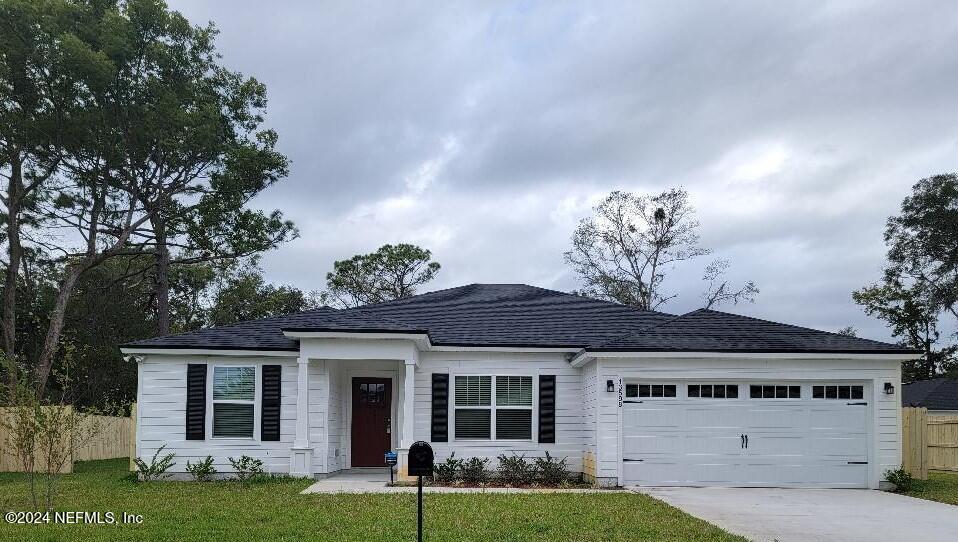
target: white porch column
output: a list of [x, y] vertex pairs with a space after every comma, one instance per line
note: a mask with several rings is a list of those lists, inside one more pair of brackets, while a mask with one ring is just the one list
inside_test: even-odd
[[415, 442], [414, 433], [414, 410], [415, 376], [416, 360], [405, 360], [404, 371], [404, 388], [402, 409], [403, 409], [401, 440], [400, 448], [406, 450]]
[[308, 398], [308, 379], [309, 359], [302, 355], [298, 358], [297, 387], [297, 412], [295, 437], [290, 456], [290, 474], [294, 476], [313, 476], [313, 469], [312, 460], [313, 450], [310, 446], [309, 439]]
[[414, 433], [415, 371], [418, 359], [406, 359], [404, 365], [403, 392], [403, 400], [401, 405], [402, 423], [398, 454], [399, 463], [398, 468], [400, 480], [408, 478], [406, 474], [409, 448], [416, 441]]

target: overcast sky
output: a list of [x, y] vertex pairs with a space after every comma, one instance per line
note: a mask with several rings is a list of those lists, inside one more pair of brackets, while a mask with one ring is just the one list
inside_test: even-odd
[[[958, 138], [958, 5], [953, 2], [727, 2], [576, 2], [462, 3], [173, 0], [170, 5], [198, 24], [213, 20], [221, 31], [217, 43], [225, 64], [264, 81], [269, 91], [268, 123], [280, 133], [280, 147], [292, 160], [291, 176], [256, 200], [257, 207], [282, 209], [300, 228], [301, 238], [263, 257], [268, 280], [310, 290], [322, 289], [333, 261], [373, 250], [384, 243], [411, 242], [430, 249], [444, 268], [428, 290], [477, 282], [521, 282], [565, 291], [579, 286], [562, 257], [577, 222], [613, 188], [649, 194], [673, 186], [685, 186], [698, 212], [703, 243], [732, 262], [731, 277], [756, 281], [762, 291], [755, 304], [724, 307], [729, 311], [830, 330], [853, 324], [865, 337], [888, 338], [883, 325], [865, 315], [850, 299], [851, 291], [878, 278], [884, 255], [882, 228], [916, 179], [956, 169]], [[703, 259], [674, 270], [667, 287], [680, 296], [663, 309], [678, 314], [701, 305]]]

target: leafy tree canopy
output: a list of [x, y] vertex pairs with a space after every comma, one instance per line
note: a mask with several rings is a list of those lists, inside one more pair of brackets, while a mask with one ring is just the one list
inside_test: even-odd
[[375, 252], [335, 262], [333, 271], [327, 274], [327, 289], [322, 295], [323, 303], [344, 308], [354, 307], [409, 297], [415, 295], [418, 287], [432, 280], [441, 268], [440, 264], [432, 260], [431, 252], [416, 245], [401, 243], [396, 245], [385, 244]]

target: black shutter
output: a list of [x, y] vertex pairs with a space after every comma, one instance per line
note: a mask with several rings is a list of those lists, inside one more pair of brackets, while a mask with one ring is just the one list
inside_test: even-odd
[[555, 375], [539, 375], [539, 425], [538, 429], [539, 435], [538, 441], [541, 443], [555, 443], [555, 412], [556, 390], [556, 379]]
[[263, 365], [262, 370], [261, 424], [261, 441], [280, 441], [280, 435], [281, 378], [282, 367], [278, 365]]
[[206, 398], [207, 364], [188, 364], [187, 372], [186, 421], [185, 431], [187, 440], [205, 440], [206, 410], [207, 396]]
[[448, 415], [449, 393], [449, 374], [432, 373], [432, 399], [431, 422], [431, 442], [448, 442]]

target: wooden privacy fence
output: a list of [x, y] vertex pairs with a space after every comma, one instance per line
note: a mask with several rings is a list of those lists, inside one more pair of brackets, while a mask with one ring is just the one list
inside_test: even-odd
[[928, 470], [958, 471], [958, 416], [948, 416], [929, 413], [926, 408], [902, 408], [902, 464], [904, 469], [919, 479], [927, 479]]
[[[95, 460], [128, 457], [131, 452], [130, 445], [135, 439], [135, 426], [131, 417], [120, 417], [89, 415], [83, 415], [78, 433], [82, 434], [95, 427], [97, 432], [90, 440], [74, 451], [72, 461], [67, 461], [62, 473], [71, 473], [73, 461]], [[23, 470], [21, 462], [10, 448], [7, 425], [13, 421], [13, 415], [8, 409], [0, 408], [0, 414], [7, 423], [0, 423], [0, 472], [13, 472]], [[73, 408], [69, 407], [44, 407], [47, 408]], [[42, 465], [38, 464], [37, 469], [43, 469]], [[38, 451], [37, 456], [40, 461], [41, 455]]]

